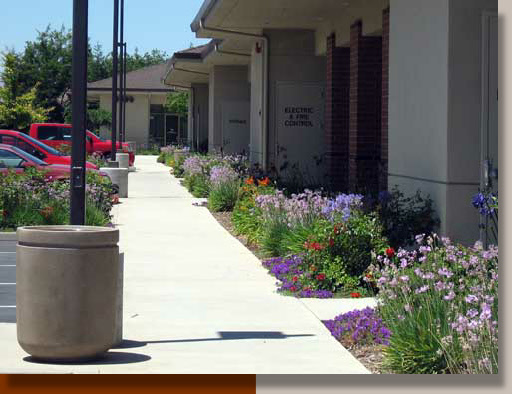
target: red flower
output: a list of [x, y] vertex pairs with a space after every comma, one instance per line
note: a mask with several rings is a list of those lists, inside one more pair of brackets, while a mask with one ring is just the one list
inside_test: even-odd
[[298, 277], [296, 276], [295, 275], [292, 279], [293, 282], [297, 282], [298, 281]]
[[258, 186], [268, 186], [270, 182], [270, 179], [267, 177], [262, 180], [258, 180]]
[[353, 298], [360, 298], [361, 296], [362, 295], [358, 292], [352, 292], [354, 293], [350, 293], [350, 296]]
[[334, 245], [335, 244], [334, 239], [330, 238], [329, 241], [329, 246], [332, 248]]
[[325, 280], [326, 276], [325, 274], [321, 273], [322, 274], [318, 274], [316, 277], [317, 280], [321, 281]]
[[394, 257], [395, 253], [395, 250], [392, 248], [387, 248], [385, 252], [388, 257], [389, 258], [390, 258]]
[[306, 249], [311, 250], [320, 251], [324, 249], [324, 246], [317, 242], [314, 242], [310, 243], [306, 241], [304, 245]]
[[290, 291], [294, 292], [298, 289], [294, 286], [292, 286], [291, 288], [290, 286]]

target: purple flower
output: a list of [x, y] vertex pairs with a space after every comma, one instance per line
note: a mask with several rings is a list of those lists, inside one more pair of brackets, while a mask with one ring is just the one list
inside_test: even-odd
[[474, 303], [478, 302], [478, 297], [477, 297], [474, 295], [471, 294], [465, 297], [466, 304], [467, 303]]
[[450, 292], [442, 298], [445, 300], [449, 301], [454, 299], [455, 298], [455, 294], [451, 289]]

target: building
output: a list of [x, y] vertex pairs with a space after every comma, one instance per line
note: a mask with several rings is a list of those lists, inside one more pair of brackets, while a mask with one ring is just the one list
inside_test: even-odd
[[[419, 190], [432, 196], [441, 221], [441, 233], [468, 244], [479, 237], [479, 214], [471, 205], [471, 197], [482, 187], [489, 185], [498, 191], [497, 78], [497, 0], [297, 0], [292, 2], [271, 0], [205, 0], [191, 26], [196, 36], [213, 40], [197, 59], [181, 59], [175, 53], [176, 67], [167, 69], [165, 82], [172, 85], [185, 81], [187, 88], [193, 88], [190, 73], [180, 71], [178, 66], [197, 64], [203, 96], [208, 85], [208, 144], [210, 149], [226, 146], [226, 140], [234, 139], [228, 129], [230, 119], [243, 120], [247, 115], [245, 91], [249, 85], [249, 152], [251, 160], [286, 175], [298, 172], [305, 178], [337, 189], [373, 193], [396, 186], [407, 194]], [[194, 114], [190, 121], [204, 125], [205, 118]], [[230, 106], [230, 102], [241, 102], [239, 107]]]
[[[162, 146], [187, 140], [188, 136], [187, 118], [179, 115], [166, 112], [164, 106], [168, 94], [176, 89], [163, 84], [161, 79], [166, 67], [166, 63], [147, 67], [127, 73], [126, 77], [127, 85], [126, 122], [126, 141], [136, 141], [138, 146], [145, 146], [155, 144]], [[112, 78], [88, 83], [88, 91], [87, 98], [89, 103], [95, 103], [104, 110], [111, 111], [112, 107], [112, 97], [111, 93], [112, 83]], [[102, 137], [109, 138], [110, 131], [103, 127], [100, 133]]]

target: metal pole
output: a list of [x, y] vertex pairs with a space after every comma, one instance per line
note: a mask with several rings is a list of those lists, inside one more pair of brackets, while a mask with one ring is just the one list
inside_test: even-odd
[[119, 99], [118, 128], [119, 132], [118, 133], [118, 140], [122, 142], [123, 126], [123, 82], [124, 82], [123, 73], [124, 72], [123, 67], [124, 64], [123, 59], [124, 56], [123, 51], [124, 49], [122, 44], [120, 42], [119, 47], [119, 87], [118, 92]]
[[123, 71], [124, 69], [124, 74], [123, 76], [124, 80], [123, 84], [124, 90], [123, 99], [124, 97], [123, 104], [124, 108], [123, 109], [123, 135], [122, 142], [125, 142], [126, 136], [126, 111], [127, 83], [126, 84], [127, 77], [127, 45], [125, 41], [124, 46], [124, 64]]
[[112, 127], [111, 140], [112, 144], [111, 149], [111, 161], [116, 161], [117, 135], [117, 105], [118, 101], [117, 98], [118, 90], [117, 86], [118, 78], [118, 35], [119, 29], [118, 25], [119, 19], [119, 0], [114, 0], [113, 40], [113, 51], [112, 55], [113, 59], [112, 87]]
[[120, 86], [119, 93], [120, 100], [119, 117], [119, 134], [118, 132], [119, 141], [122, 141], [122, 137], [124, 132], [123, 118], [124, 102], [124, 89], [123, 85], [124, 81], [124, 23], [124, 0], [120, 0], [121, 5], [120, 14], [120, 38], [118, 44], [120, 51], [120, 78], [119, 82]]
[[85, 225], [85, 192], [86, 176], [85, 171], [86, 149], [86, 102], [87, 80], [88, 20], [88, 0], [73, 0], [73, 7], [72, 61], [72, 152], [70, 196], [70, 223], [73, 225]]

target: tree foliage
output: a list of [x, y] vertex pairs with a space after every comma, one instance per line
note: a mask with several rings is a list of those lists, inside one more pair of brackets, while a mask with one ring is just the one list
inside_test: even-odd
[[31, 123], [43, 122], [46, 121], [49, 110], [42, 107], [36, 104], [36, 98], [38, 85], [36, 85], [26, 92], [21, 93], [19, 88], [20, 80], [20, 73], [16, 66], [18, 60], [16, 55], [12, 53], [8, 53], [3, 56], [4, 69], [2, 75], [5, 86], [0, 89], [0, 128], [24, 130], [28, 129]]
[[167, 112], [169, 112], [181, 115], [186, 115], [188, 112], [188, 108], [189, 96], [188, 92], [177, 92], [173, 93], [170, 93], [167, 97], [165, 108]]
[[[38, 34], [35, 40], [26, 42], [24, 49], [18, 53], [12, 50], [3, 55], [4, 69], [1, 76], [9, 93], [14, 100], [33, 91], [35, 95], [33, 103], [36, 108], [44, 108], [48, 110], [48, 120], [54, 122], [61, 122], [65, 121], [66, 106], [69, 104], [72, 78], [72, 37], [71, 30], [67, 30], [64, 26], [57, 30], [48, 25], [46, 29]], [[96, 44], [93, 48], [89, 44], [88, 53], [88, 82], [104, 79], [112, 76], [112, 53], [105, 54], [100, 44]], [[134, 54], [127, 54], [127, 70], [131, 71], [148, 66], [165, 62], [168, 55], [164, 52], [156, 49], [141, 55], [136, 48]], [[12, 69], [16, 71], [15, 79], [6, 74], [7, 70], [6, 63], [7, 55]], [[104, 113], [94, 114], [104, 118]], [[14, 125], [19, 129], [21, 125]]]

